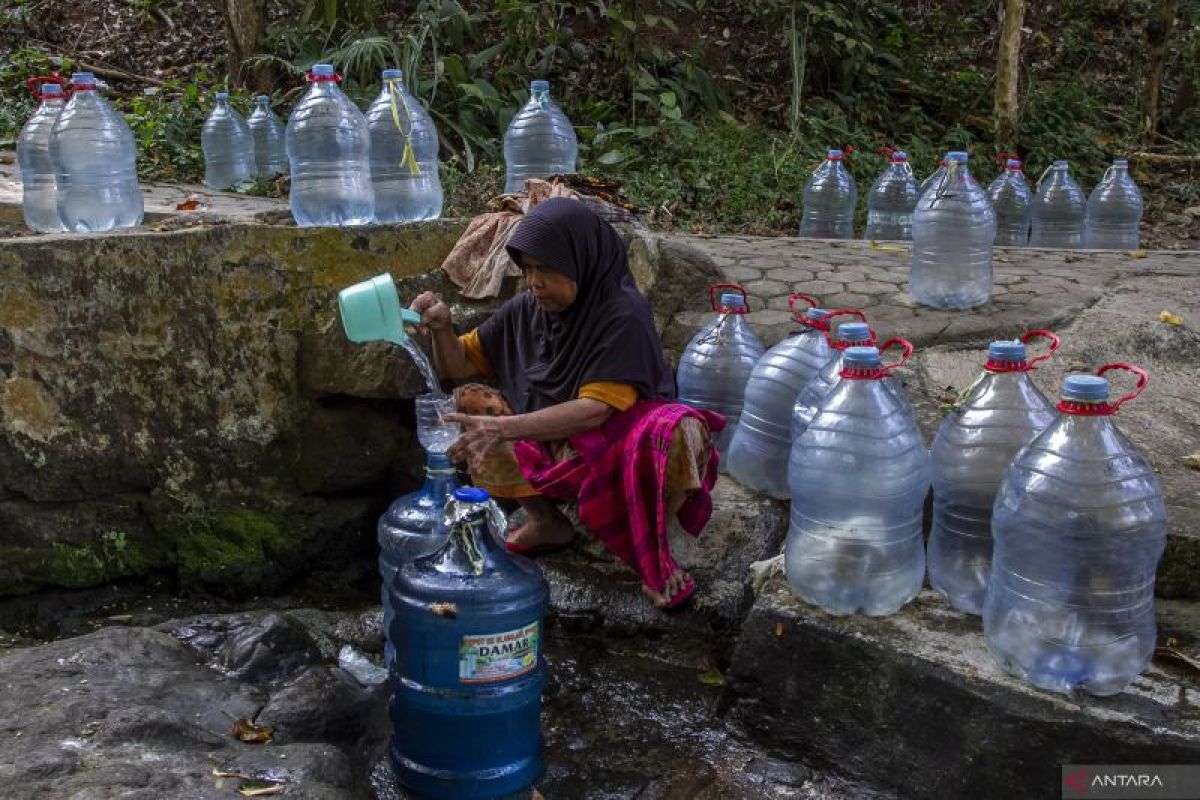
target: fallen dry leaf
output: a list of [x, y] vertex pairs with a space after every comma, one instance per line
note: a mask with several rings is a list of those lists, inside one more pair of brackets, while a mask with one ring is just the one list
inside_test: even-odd
[[255, 797], [271, 795], [280, 793], [284, 790], [285, 785], [281, 783], [251, 783], [243, 786], [237, 790], [239, 794], [246, 797]]
[[1200, 471], [1200, 452], [1196, 452], [1183, 457], [1183, 462], [1192, 469]]
[[223, 770], [216, 768], [212, 768], [212, 776], [219, 778], [231, 778], [243, 780], [253, 780], [252, 776], [246, 775], [239, 772], [227, 770]]
[[1084, 260], [1082, 256], [1080, 256], [1068, 253], [1069, 254], [1064, 255], [1064, 262], [1069, 263], [1076, 263]]
[[176, 211], [194, 211], [202, 205], [200, 199], [194, 196], [190, 196], [176, 206]]
[[1155, 648], [1153, 658], [1160, 661], [1168, 661], [1173, 663], [1178, 666], [1183, 666], [1200, 675], [1200, 660], [1179, 650], [1169, 646], [1160, 646]]
[[776, 621], [774, 628], [774, 635], [777, 637], [781, 637], [784, 631], [784, 627], [782, 623]]
[[1070, 362], [1067, 367], [1067, 372], [1085, 372], [1090, 371], [1087, 363], [1081, 360], [1075, 359]]
[[457, 618], [457, 608], [455, 603], [449, 602], [435, 602], [430, 605], [430, 610], [434, 615], [446, 618], [453, 619]]
[[876, 240], [871, 240], [869, 246], [871, 250], [876, 251], [894, 253], [902, 253], [907, 252], [907, 248], [894, 245], [879, 244]]
[[1128, 251], [1127, 256], [1131, 259], [1143, 259], [1147, 257], [1147, 252], [1144, 250], [1136, 250], [1132, 251]]
[[1158, 321], [1174, 326], [1183, 326], [1184, 320], [1180, 316], [1164, 309], [1158, 316]]
[[239, 740], [245, 743], [256, 744], [269, 743], [273, 737], [273, 727], [264, 725], [257, 725], [245, 719], [239, 719], [235, 722], [233, 733]]
[[725, 678], [719, 670], [712, 669], [704, 672], [698, 675], [699, 682], [707, 686], [719, 687], [725, 685]]

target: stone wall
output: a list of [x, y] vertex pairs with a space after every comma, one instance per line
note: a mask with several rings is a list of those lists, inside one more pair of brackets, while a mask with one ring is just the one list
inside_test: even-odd
[[[375, 519], [388, 500], [417, 479], [422, 459], [410, 433], [411, 397], [423, 389], [409, 358], [390, 345], [355, 345], [346, 340], [336, 313], [336, 290], [386, 270], [397, 279], [403, 299], [430, 288], [458, 297], [438, 267], [463, 228], [462, 221], [446, 221], [416, 226], [312, 229], [266, 224], [212, 224], [180, 229], [95, 236], [31, 236], [0, 241], [0, 595], [26, 592], [43, 585], [86, 586], [161, 569], [177, 570], [184, 583], [232, 593], [274, 591], [318, 559], [326, 563], [354, 551], [370, 551]], [[716, 275], [715, 269], [640, 231], [626, 230], [634, 272], [665, 324]], [[463, 328], [477, 324], [496, 304], [455, 301], [455, 318]]]

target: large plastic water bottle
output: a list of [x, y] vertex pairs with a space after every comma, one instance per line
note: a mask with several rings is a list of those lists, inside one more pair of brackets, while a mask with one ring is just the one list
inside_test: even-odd
[[[837, 327], [836, 336], [829, 341], [830, 357], [804, 385], [798, 395], [792, 409], [791, 428], [793, 447], [815, 417], [821, 405], [841, 381], [844, 354], [851, 347], [876, 346], [877, 334], [864, 322], [846, 322]], [[886, 374], [880, 380], [885, 389], [893, 393], [898, 403], [915, 419], [915, 413], [903, 387], [897, 379]], [[903, 347], [908, 343], [901, 339], [891, 339], [878, 348], [882, 351], [897, 345]], [[844, 313], [861, 315], [862, 312], [852, 309], [842, 309], [829, 314], [833, 316]], [[888, 371], [903, 364], [911, 354], [909, 350], [897, 364], [888, 365]]]
[[1029, 245], [1033, 247], [1079, 249], [1082, 245], [1086, 205], [1085, 194], [1070, 175], [1068, 161], [1060, 160], [1054, 162], [1043, 174], [1038, 183], [1032, 202], [1032, 227]]
[[[1001, 485], [993, 514], [994, 558], [983, 614], [984, 632], [990, 649], [1006, 669], [1043, 689], [1065, 693], [1080, 689], [1099, 696], [1119, 693], [1144, 669], [1154, 650], [1156, 627], [1153, 596], [1156, 568], [1165, 546], [1167, 509], [1154, 470], [1115, 425], [1112, 414], [1141, 391], [1147, 380], [1145, 371], [1120, 363], [1101, 368], [1098, 375], [1069, 375], [1064, 382], [1059, 417], [1015, 458]], [[1138, 373], [1138, 389], [1115, 402], [1109, 402], [1109, 383], [1100, 376], [1117, 368]]]
[[1028, 243], [1031, 212], [1031, 193], [1024, 177], [1021, 160], [1007, 158], [1004, 171], [988, 186], [988, 194], [991, 199], [996, 218], [996, 236], [994, 242], [995, 246], [1006, 246], [1025, 247]]
[[1141, 192], [1129, 173], [1127, 160], [1115, 159], [1087, 200], [1085, 214], [1084, 247], [1094, 249], [1114, 249], [1130, 251], [1138, 249], [1140, 234], [1139, 228], [1143, 209], [1143, 200]]
[[[717, 436], [715, 444], [720, 454], [726, 455], [743, 408], [745, 389], [752, 371], [766, 350], [743, 316], [750, 310], [745, 290], [734, 284], [714, 284], [709, 291], [711, 308], [717, 315], [693, 337], [681, 355], [676, 376], [678, 401], [698, 409], [713, 411], [726, 417], [727, 425]], [[723, 458], [722, 470], [728, 465]]]
[[991, 202], [969, 172], [967, 152], [956, 151], [948, 154], [946, 174], [920, 198], [914, 216], [912, 261], [910, 275], [910, 293], [919, 303], [938, 308], [967, 308], [987, 302], [992, 290], [992, 250], [996, 227], [995, 215]]
[[289, 168], [286, 143], [286, 129], [283, 123], [271, 108], [270, 98], [264, 94], [255, 97], [255, 108], [247, 121], [254, 140], [254, 154], [256, 175], [266, 178], [271, 178], [288, 172]]
[[375, 217], [378, 222], [410, 222], [437, 218], [442, 214], [443, 192], [439, 175], [439, 146], [437, 129], [426, 109], [405, 87], [401, 69], [383, 70], [381, 92], [368, 109], [367, 120], [371, 138], [371, 171], [375, 202]]
[[[802, 388], [829, 359], [831, 352], [826, 336], [830, 324], [825, 311], [816, 307], [817, 300], [807, 295], [795, 294], [789, 296], [789, 304], [802, 330], [772, 347], [755, 365], [746, 384], [743, 407], [725, 459], [728, 473], [746, 486], [782, 499], [788, 498], [787, 463], [791, 445], [791, 417], [796, 398]], [[795, 303], [802, 300], [812, 305], [801, 314], [796, 312]]]
[[874, 616], [890, 614], [909, 602], [919, 591], [924, 580], [925, 556], [922, 532], [923, 503], [930, 483], [929, 457], [916, 422], [880, 380], [888, 374], [875, 347], [856, 347], [846, 350], [842, 380], [793, 449], [789, 472], [791, 491], [791, 517], [785, 550], [785, 572], [793, 593], [835, 615], [861, 612]]
[[[931, 585], [960, 610], [977, 615], [981, 614], [992, 561], [992, 511], [999, 485], [1017, 452], [1045, 429], [1054, 419], [1053, 405], [1029, 379], [1028, 372], [1057, 349], [1059, 338], [1046, 331], [1028, 331], [1020, 341], [992, 341], [983, 375], [968, 389], [959, 404], [947, 414], [931, 445], [934, 509], [932, 529], [928, 543], [928, 568]], [[1029, 360], [1025, 342], [1040, 336], [1051, 341], [1049, 352]]]
[[388, 632], [396, 647], [396, 660], [392, 670], [392, 758], [398, 780], [423, 797], [465, 800], [502, 797], [530, 785], [541, 771], [540, 698], [545, 679], [543, 619], [548, 597], [548, 585], [533, 561], [506, 553], [501, 537], [507, 521], [484, 489], [457, 488], [445, 511], [451, 534], [443, 547], [400, 568], [395, 581], [396, 613]]
[[825, 160], [813, 173], [806, 184], [803, 195], [803, 213], [799, 231], [800, 237], [838, 239], [853, 239], [854, 214], [857, 200], [857, 188], [853, 178], [843, 163], [843, 150], [829, 149]]
[[920, 195], [920, 189], [904, 152], [892, 151], [889, 165], [877, 178], [871, 187], [867, 196], [867, 222], [864, 238], [868, 240], [912, 240], [912, 215]]
[[76, 232], [96, 232], [139, 225], [143, 221], [144, 203], [137, 176], [135, 140], [124, 118], [99, 94], [92, 72], [73, 73], [71, 84], [72, 95], [53, 126], [50, 138], [50, 159], [56, 170], [59, 215], [68, 230]]
[[[445, 453], [428, 453], [426, 463], [424, 484], [416, 491], [396, 499], [378, 520], [377, 535], [380, 548], [379, 567], [382, 579], [382, 603], [384, 611], [384, 630], [389, 633], [395, 613], [392, 592], [396, 573], [404, 564], [434, 551], [444, 544], [449, 530], [443, 523], [445, 503], [459, 486], [456, 470]], [[385, 662], [389, 669], [394, 660], [394, 645], [389, 638], [385, 645]]]
[[216, 92], [215, 97], [215, 106], [202, 127], [201, 140], [205, 161], [205, 174], [204, 183], [209, 189], [219, 190], [240, 189], [252, 183], [256, 168], [255, 163], [254, 138], [248, 123], [229, 105], [227, 92]]
[[525, 181], [530, 178], [546, 178], [555, 174], [570, 174], [575, 172], [578, 152], [577, 136], [570, 121], [562, 110], [550, 99], [550, 83], [545, 80], [532, 80], [530, 86], [530, 99], [510, 122], [503, 140], [506, 175], [505, 193], [523, 192]]
[[365, 116], [337, 86], [339, 78], [330, 64], [316, 64], [308, 77], [310, 87], [295, 108], [287, 124], [287, 146], [291, 173], [290, 206], [297, 225], [356, 225], [371, 222], [374, 212], [374, 195], [370, 178], [370, 139]]
[[33, 230], [41, 232], [56, 232], [66, 230], [58, 211], [58, 200], [55, 169], [50, 157], [50, 137], [53, 127], [65, 105], [65, 96], [61, 85], [47, 81], [41, 85], [37, 96], [40, 102], [38, 107], [22, 128], [17, 141], [17, 158], [21, 173], [23, 188], [22, 205], [25, 224]]

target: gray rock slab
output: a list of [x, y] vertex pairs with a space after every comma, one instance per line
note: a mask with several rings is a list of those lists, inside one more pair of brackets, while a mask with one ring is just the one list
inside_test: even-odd
[[[758, 598], [736, 645], [729, 679], [739, 699], [731, 712], [739, 725], [781, 753], [809, 753], [820, 764], [839, 764], [863, 779], [894, 788], [903, 798], [997, 798], [1059, 796], [1062, 764], [1125, 764], [1196, 763], [1200, 756], [1200, 714], [1195, 701], [1200, 684], [1195, 673], [1155, 663], [1122, 694], [1109, 698], [1069, 698], [1041, 692], [1004, 673], [988, 654], [978, 619], [957, 612], [928, 590], [900, 612], [887, 618], [831, 617], [793, 597], [780, 577], [774, 578]], [[1198, 628], [1183, 614], [1164, 619], [1163, 636], [1176, 635], [1194, 643]]]

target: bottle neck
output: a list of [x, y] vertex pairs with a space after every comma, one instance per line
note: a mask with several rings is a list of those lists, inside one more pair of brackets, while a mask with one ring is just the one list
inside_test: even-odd
[[530, 105], [542, 108], [546, 108], [550, 105], [551, 101], [549, 89], [531, 89]]
[[425, 494], [441, 498], [449, 496], [458, 485], [457, 472], [447, 456], [443, 453], [429, 453], [427, 457], [425, 469], [426, 478], [422, 490]]

